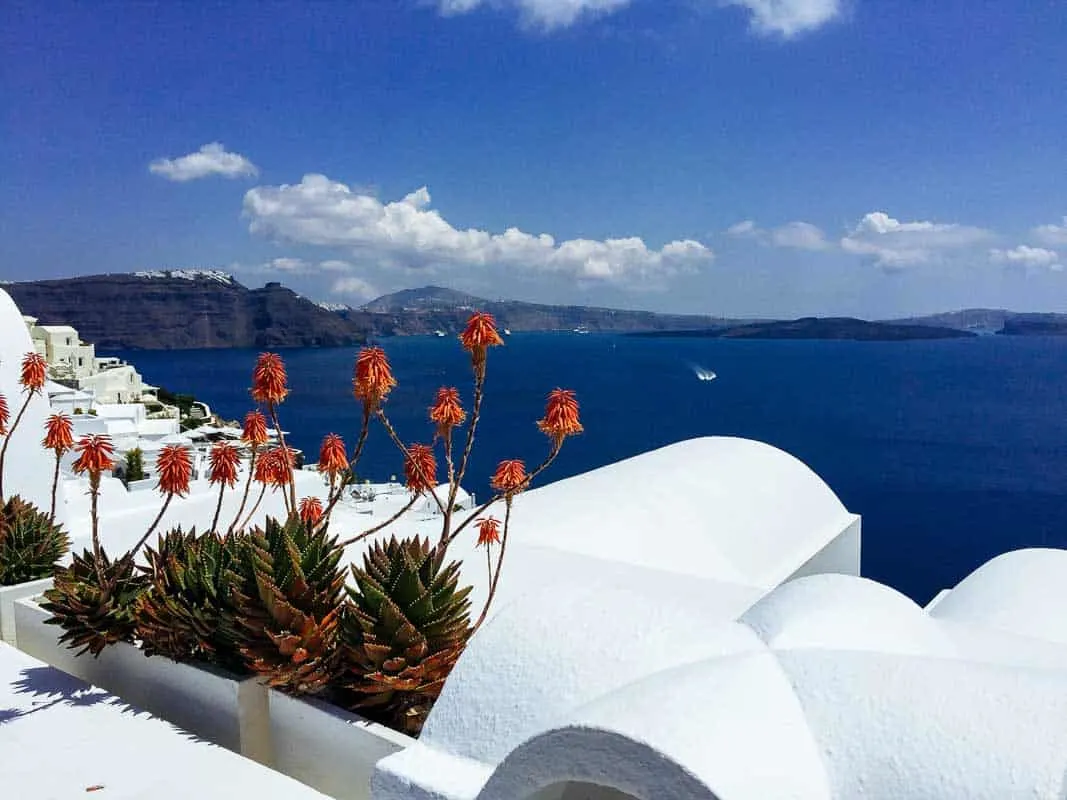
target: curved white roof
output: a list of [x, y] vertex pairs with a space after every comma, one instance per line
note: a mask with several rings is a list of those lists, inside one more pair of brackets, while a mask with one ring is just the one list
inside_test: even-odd
[[741, 621], [750, 626], [765, 643], [777, 650], [796, 648], [823, 648], [950, 656], [956, 652], [943, 628], [909, 598], [889, 587], [867, 579], [848, 575], [822, 574], [799, 578], [782, 585], [763, 598], [741, 617]]
[[516, 498], [512, 529], [515, 541], [626, 561], [647, 567], [768, 587], [776, 585], [856, 520], [824, 482], [800, 460], [768, 444], [739, 438], [707, 437], [681, 442], [528, 492]]
[[[427, 793], [454, 800], [526, 800], [567, 782], [607, 786], [637, 797], [751, 800], [768, 797], [837, 800], [921, 797], [930, 800], [1023, 797], [1063, 800], [1067, 787], [1067, 646], [1029, 639], [1036, 647], [1015, 648], [1020, 638], [992, 628], [933, 618], [901, 594], [865, 579], [834, 575], [803, 577], [773, 590], [735, 621], [722, 616], [723, 608], [696, 600], [693, 587], [676, 588], [669, 573], [625, 587], [601, 582], [593, 571], [586, 585], [556, 586], [512, 598], [470, 642], [427, 721], [418, 745], [379, 762], [374, 782], [375, 800], [404, 800]], [[1050, 616], [1043, 603], [1029, 605], [1031, 615]], [[1032, 555], [1004, 560], [1026, 566]], [[1006, 575], [991, 586], [1015, 586]], [[1044, 564], [1063, 560], [1033, 556]]]
[[[18, 427], [13, 433], [6, 457], [6, 468], [4, 478], [4, 490], [7, 495], [19, 494], [47, 512], [51, 502], [51, 486], [50, 481], [55, 457], [41, 445], [45, 421], [51, 410], [47, 396], [38, 393], [32, 399]], [[18, 383], [23, 355], [34, 351], [33, 344], [20, 311], [8, 294], [0, 288], [0, 392], [6, 396], [13, 422], [26, 397]], [[60, 487], [57, 499], [57, 521], [66, 522], [62, 491]]]
[[1067, 644], [1067, 586], [1067, 551], [1047, 548], [1031, 548], [1004, 553], [975, 570], [939, 601], [929, 614], [938, 619], [970, 623], [1031, 637]]
[[[500, 608], [477, 634], [454, 669], [419, 740], [466, 758], [495, 764], [523, 740], [547, 729], [567, 712], [648, 675], [681, 664], [729, 654], [766, 649], [750, 629], [734, 622], [724, 626], [714, 604], [694, 604], [687, 588], [675, 589], [670, 574], [645, 576], [636, 588], [613, 586], [590, 577], [523, 596]], [[700, 631], [700, 635], [678, 636], [681, 631]]]

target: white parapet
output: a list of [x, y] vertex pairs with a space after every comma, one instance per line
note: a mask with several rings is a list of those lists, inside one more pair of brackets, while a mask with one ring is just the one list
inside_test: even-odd
[[112, 692], [130, 703], [157, 715], [205, 739], [265, 764], [270, 764], [272, 759], [268, 718], [267, 689], [257, 678], [236, 676], [204, 665], [182, 664], [160, 656], [147, 657], [133, 645], [119, 642], [106, 648], [97, 657], [87, 654], [81, 655], [59, 643], [60, 627], [44, 623], [50, 615], [30, 598], [15, 603], [16, 630], [21, 650], [67, 673]]
[[14, 603], [19, 600], [39, 595], [52, 586], [52, 577], [39, 580], [27, 582], [10, 586], [0, 586], [0, 638], [9, 645], [17, 646]]
[[291, 779], [195, 737], [106, 692], [0, 643], [0, 773], [3, 777], [2, 797], [20, 800], [87, 797], [148, 798], [155, 800], [231, 800], [240, 796], [265, 800], [324, 800], [324, 795]]
[[269, 695], [271, 739], [273, 743], [274, 768], [339, 800], [369, 800], [372, 774], [378, 761], [412, 745], [416, 740], [402, 734], [320, 701], [294, 698], [272, 690]]

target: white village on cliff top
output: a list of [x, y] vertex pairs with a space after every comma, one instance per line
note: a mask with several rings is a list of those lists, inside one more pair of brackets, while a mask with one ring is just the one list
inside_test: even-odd
[[[1006, 553], [966, 576], [924, 609], [893, 589], [861, 577], [860, 517], [846, 509], [820, 477], [790, 455], [758, 441], [715, 437], [684, 441], [516, 496], [508, 566], [487, 621], [466, 645], [417, 739], [322, 703], [269, 690], [259, 681], [142, 654], [130, 643], [107, 648], [96, 658], [65, 649], [37, 601], [52, 579], [0, 589], [0, 773], [6, 796], [27, 800], [87, 796], [135, 798], [330, 797], [358, 800], [603, 800], [928, 798], [1067, 798], [1067, 617], [1067, 551], [1040, 548]], [[11, 440], [6, 491], [48, 509], [54, 455], [40, 444], [45, 417], [89, 398], [96, 413], [75, 415], [78, 431], [109, 434], [119, 450], [140, 447], [149, 472], [159, 444], [182, 444], [195, 454], [191, 490], [168, 506], [159, 527], [210, 528], [218, 495], [205, 478], [203, 441], [179, 432], [177, 419], [145, 412], [145, 389], [132, 366], [101, 364], [73, 330], [30, 325], [0, 290], [0, 393], [21, 403], [18, 364], [27, 351], [67, 361], [78, 388], [56, 384], [31, 400]], [[99, 487], [101, 542], [114, 554], [134, 545], [160, 510], [157, 494], [106, 476]], [[401, 483], [360, 485], [337, 504], [332, 528], [361, 530], [389, 520], [411, 497]], [[63, 463], [55, 517], [70, 534], [75, 554], [91, 546], [88, 478], [75, 476]], [[455, 542], [476, 609], [490, 590], [481, 552], [471, 536]], [[387, 531], [411, 535], [441, 512], [429, 503], [398, 519]], [[327, 500], [328, 488], [317, 471], [295, 471], [297, 494]], [[251, 522], [286, 516], [282, 493], [270, 492]], [[371, 538], [349, 545], [342, 559], [359, 563]], [[221, 513], [232, 516], [241, 498], [231, 492]], [[93, 375], [123, 375], [129, 390]], [[457, 504], [471, 510], [477, 500], [463, 493]]]

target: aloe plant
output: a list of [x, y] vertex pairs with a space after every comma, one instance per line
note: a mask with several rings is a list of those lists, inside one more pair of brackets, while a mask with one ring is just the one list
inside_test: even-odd
[[431, 545], [429, 539], [414, 538], [398, 540], [394, 535], [386, 542], [376, 541], [364, 555], [362, 568], [352, 564], [351, 571], [355, 586], [347, 588], [351, 606], [343, 621], [343, 638], [349, 666], [348, 689], [355, 694], [353, 706], [407, 733], [417, 734], [471, 633], [469, 587], [458, 588], [460, 562], [445, 563], [445, 547]]
[[71, 566], [57, 567], [52, 588], [46, 591], [42, 607], [53, 615], [46, 623], [60, 626], [65, 630], [58, 639], [72, 649], [80, 648], [78, 655], [88, 652], [96, 657], [106, 646], [122, 641], [133, 642], [136, 630], [134, 611], [138, 599], [147, 587], [146, 578], [135, 571], [132, 555], [128, 554], [112, 562], [102, 549], [99, 554], [86, 550], [82, 555], [74, 554]]
[[295, 514], [284, 523], [269, 517], [263, 529], [253, 529], [241, 541], [240, 563], [234, 592], [240, 652], [251, 670], [262, 675], [269, 685], [297, 695], [317, 694], [324, 690], [341, 670], [341, 655], [338, 643], [345, 574], [339, 565], [342, 552], [335, 537], [328, 536], [327, 525], [308, 526]]
[[186, 533], [179, 527], [161, 535], [156, 549], [147, 548], [145, 552], [148, 587], [138, 598], [134, 610], [138, 636], [146, 655], [160, 654], [177, 661], [200, 661], [215, 664], [232, 672], [245, 672], [245, 665], [240, 653], [233, 593], [239, 550], [238, 540], [210, 532], [198, 537], [193, 529]]
[[53, 524], [51, 517], [17, 495], [7, 500], [0, 509], [0, 585], [5, 586], [46, 578], [53, 574], [57, 561], [69, 552], [69, 538], [60, 525]]

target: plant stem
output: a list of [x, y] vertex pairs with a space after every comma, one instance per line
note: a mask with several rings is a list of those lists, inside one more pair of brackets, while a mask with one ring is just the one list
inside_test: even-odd
[[264, 483], [261, 488], [260, 493], [255, 503], [249, 512], [243, 523], [239, 529], [245, 528], [250, 522], [262, 501], [266, 491], [267, 485]]
[[102, 588], [105, 583], [101, 563], [102, 554], [98, 534], [98, 497], [100, 481], [100, 473], [91, 471], [89, 479], [91, 504], [91, 530], [95, 567], [99, 584]]
[[[410, 452], [400, 439], [392, 425], [381, 408], [379, 408], [376, 413], [380, 421], [383, 425], [394, 444], [401, 450], [406, 460], [410, 460]], [[445, 507], [433, 486], [429, 486], [428, 491], [433, 498], [439, 509], [447, 517], [447, 513]], [[418, 476], [422, 479], [424, 483], [429, 484], [428, 477], [423, 472], [419, 464], [414, 463]]]
[[[352, 458], [348, 463], [349, 474], [354, 478], [355, 474], [355, 468], [361, 456], [368, 437], [371, 410], [365, 402], [364, 404], [360, 434]], [[329, 501], [322, 517], [322, 521], [328, 521], [330, 514], [343, 495], [346, 484], [342, 482], [337, 488], [336, 492]]]
[[[497, 494], [470, 514], [450, 535], [445, 543], [446, 547], [477, 517], [499, 500], [506, 497], [502, 494]], [[523, 487], [518, 491], [524, 491], [529, 488], [533, 480], [551, 465], [561, 450], [561, 443], [554, 443], [547, 458], [533, 472], [528, 475]]]
[[471, 636], [479, 629], [486, 617], [497, 590], [508, 539], [510, 517], [513, 499], [509, 496], [506, 500], [506, 508], [504, 526], [495, 572], [492, 576], [486, 601], [481, 613], [471, 632]]
[[137, 552], [148, 539], [159, 524], [167, 510], [174, 496], [174, 493], [168, 493], [165, 498], [164, 502], [159, 512], [145, 533], [134, 547], [130, 550], [131, 556], [135, 557]]
[[484, 392], [486, 363], [484, 360], [479, 367], [475, 367], [474, 397], [472, 411], [465, 444], [458, 471], [455, 476], [451, 476], [451, 461], [450, 465], [450, 487], [447, 508], [444, 512], [445, 518], [442, 528], [441, 542], [447, 549], [448, 543], [452, 540], [451, 531], [452, 515], [456, 497], [466, 473], [475, 438], [476, 429], [480, 416]]
[[238, 521], [246, 506], [254, 473], [257, 454], [257, 445], [251, 444], [251, 455], [249, 463], [247, 479], [241, 503], [232, 522], [227, 530], [227, 536], [233, 533]]
[[220, 487], [219, 496], [215, 511], [211, 525], [211, 532], [215, 533], [222, 506], [224, 493], [227, 485], [223, 482], [220, 482]]
[[6, 436], [0, 449], [0, 501], [5, 497], [3, 486], [4, 470], [4, 464], [9, 443], [25, 412], [34, 394], [34, 390], [27, 393], [25, 400], [8, 431]]
[[295, 513], [297, 507], [294, 471], [289, 456], [289, 451], [286, 442], [279, 420], [276, 407], [273, 402], [268, 402], [268, 409], [272, 420], [276, 430], [285, 460], [289, 483], [288, 492], [288, 498], [286, 501], [286, 507], [289, 514]]
[[61, 454], [59, 450], [54, 451], [56, 455], [51, 494], [50, 523], [54, 524], [55, 520], [58, 479], [60, 470]]
[[410, 500], [399, 510], [387, 520], [373, 527], [368, 529], [357, 535], [341, 542], [338, 547], [343, 548], [348, 546], [378, 532], [387, 527], [398, 519], [412, 507], [418, 499], [419, 495], [413, 494]]

